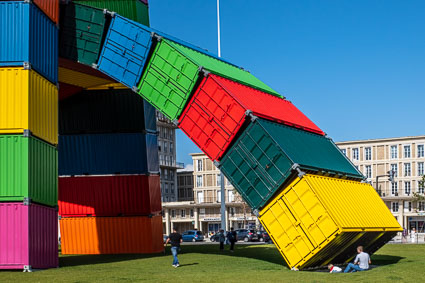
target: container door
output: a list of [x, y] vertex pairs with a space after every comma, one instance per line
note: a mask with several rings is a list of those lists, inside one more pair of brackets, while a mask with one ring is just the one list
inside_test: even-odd
[[198, 66], [170, 45], [167, 40], [161, 40], [155, 50], [138, 87], [138, 93], [170, 119], [173, 120], [178, 118], [183, 110], [186, 103], [198, 77]]
[[323, 205], [312, 190], [307, 182], [303, 179], [285, 193], [282, 198], [288, 206], [292, 213], [298, 220], [315, 248], [319, 247], [329, 239], [334, 234], [338, 231], [338, 227], [327, 211], [325, 209]]

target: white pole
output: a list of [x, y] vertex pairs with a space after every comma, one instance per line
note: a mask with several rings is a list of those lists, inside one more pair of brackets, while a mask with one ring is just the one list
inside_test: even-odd
[[217, 0], [217, 22], [218, 38], [218, 57], [221, 57], [221, 50], [220, 33], [220, 22], [219, 5], [219, 0]]

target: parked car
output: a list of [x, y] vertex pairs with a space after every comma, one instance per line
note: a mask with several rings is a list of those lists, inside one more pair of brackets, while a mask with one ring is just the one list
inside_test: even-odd
[[259, 239], [257, 232], [255, 230], [245, 229], [238, 229], [240, 230], [236, 230], [237, 236], [238, 241], [243, 240], [244, 242], [253, 241], [258, 241]]
[[[210, 237], [210, 241], [213, 242], [215, 242], [219, 240], [219, 232], [216, 232], [215, 234]], [[229, 244], [227, 237], [227, 234], [230, 232], [228, 231], [224, 233], [225, 237], [225, 243], [228, 244]]]
[[203, 241], [204, 239], [204, 237], [201, 231], [195, 230], [187, 230], [189, 231], [185, 231], [182, 235], [183, 241], [188, 242], [192, 241], [190, 242]]
[[267, 243], [272, 242], [270, 237], [268, 233], [264, 231], [259, 231], [257, 232], [259, 239], [260, 242], [265, 242]]

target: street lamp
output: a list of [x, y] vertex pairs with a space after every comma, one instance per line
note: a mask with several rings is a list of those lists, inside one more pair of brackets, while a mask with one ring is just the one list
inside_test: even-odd
[[379, 188], [379, 178], [382, 177], [388, 177], [388, 181], [391, 181], [389, 182], [394, 183], [395, 171], [393, 170], [389, 170], [386, 175], [377, 175], [376, 178], [376, 191], [378, 192], [379, 196], [382, 196], [382, 193], [380, 189]]

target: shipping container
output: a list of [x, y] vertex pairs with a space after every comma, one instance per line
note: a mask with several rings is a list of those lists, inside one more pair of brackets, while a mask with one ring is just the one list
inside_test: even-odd
[[402, 230], [397, 221], [371, 185], [354, 181], [307, 174], [295, 180], [278, 194], [260, 213], [259, 219], [269, 234], [290, 268], [303, 268], [323, 266], [329, 263], [341, 264], [352, 260], [356, 254], [357, 245], [363, 245], [366, 251], [371, 254]]
[[61, 83], [60, 81], [59, 86], [59, 101], [63, 100], [76, 94], [83, 91], [84, 90], [82, 87], [74, 86], [76, 85], [72, 85], [65, 83]]
[[0, 269], [22, 269], [29, 272], [33, 268], [37, 269], [58, 267], [58, 218], [56, 209], [34, 204], [14, 203], [0, 203]]
[[221, 170], [251, 207], [255, 209], [263, 207], [282, 185], [298, 174], [297, 168], [304, 171], [341, 177], [362, 180], [363, 176], [329, 138], [256, 117], [235, 141], [218, 164]]
[[57, 152], [55, 147], [38, 139], [21, 135], [0, 135], [0, 201], [6, 202], [21, 201], [27, 198], [34, 202], [50, 206], [57, 206]]
[[141, 98], [140, 96], [128, 89], [123, 90], [104, 90], [84, 91], [65, 100], [60, 102], [59, 121], [59, 131], [61, 135], [70, 134], [116, 133], [131, 133], [133, 132], [146, 133], [144, 132], [157, 133], [156, 122], [155, 108]]
[[96, 175], [119, 174], [136, 174], [159, 173], [158, 147], [157, 134], [127, 133], [123, 134], [98, 134], [76, 135], [60, 135], [58, 148], [59, 154], [59, 175]]
[[[60, 0], [30, 0], [41, 9], [47, 17], [49, 17], [55, 24], [59, 24], [59, 4]], [[15, 0], [10, 0], [13, 1], [17, 1]]]
[[0, 68], [0, 134], [22, 133], [27, 129], [35, 136], [52, 144], [58, 144], [58, 90], [56, 86], [34, 71], [32, 70], [26, 70], [22, 68], [6, 68]]
[[61, 7], [59, 46], [59, 56], [91, 66], [97, 62], [102, 45], [102, 37], [104, 36], [106, 21], [106, 15], [102, 9], [95, 8], [71, 2]]
[[91, 88], [111, 84], [116, 82], [111, 79], [107, 79], [94, 76], [84, 73], [70, 69], [59, 67], [59, 80], [60, 82], [72, 85], [83, 88]]
[[197, 82], [201, 71], [203, 70], [214, 73], [253, 87], [280, 97], [280, 95], [248, 72], [202, 53], [163, 38], [157, 45], [148, 63], [138, 86], [138, 93], [170, 119], [174, 120], [178, 118], [183, 110], [189, 97]]
[[86, 5], [103, 9], [107, 9], [108, 11], [112, 11], [117, 13], [124, 17], [147, 26], [149, 26], [149, 13], [147, 4], [140, 0], [80, 0], [73, 0], [75, 2]]
[[139, 216], [133, 217], [86, 217], [64, 218], [60, 219], [61, 247], [62, 254], [118, 254], [141, 253], [160, 253], [164, 250], [163, 239], [162, 215], [150, 217]]
[[22, 1], [0, 1], [0, 16], [2, 23], [0, 37], [0, 66], [23, 66], [30, 67], [37, 71], [51, 82], [56, 84], [58, 77], [58, 31], [55, 25], [39, 8], [32, 4]]
[[[97, 70], [91, 66], [86, 65], [64, 58], [59, 57], [59, 67], [62, 68], [74, 71], [92, 76], [105, 79], [111, 83], [115, 83], [116, 82], [107, 75]], [[59, 81], [61, 81], [60, 78]], [[60, 73], [59, 76], [61, 75]]]
[[181, 116], [179, 120], [179, 126], [211, 160], [220, 160], [229, 145], [246, 122], [247, 113], [251, 113], [256, 116], [282, 123], [291, 126], [322, 135], [325, 135], [318, 127], [289, 101], [260, 91], [232, 81], [215, 75], [210, 74], [203, 79]]
[[[137, 88], [137, 85], [140, 80], [143, 70], [146, 61], [152, 44], [151, 30], [146, 26], [138, 24], [118, 15], [114, 15], [111, 22], [99, 59], [97, 68], [106, 74], [130, 88]], [[145, 5], [141, 3], [139, 5]]]
[[119, 216], [142, 215], [147, 216], [161, 212], [161, 199], [160, 180], [159, 175], [126, 175], [122, 176], [93, 176], [71, 177], [59, 177], [59, 213], [62, 217], [89, 216]]

